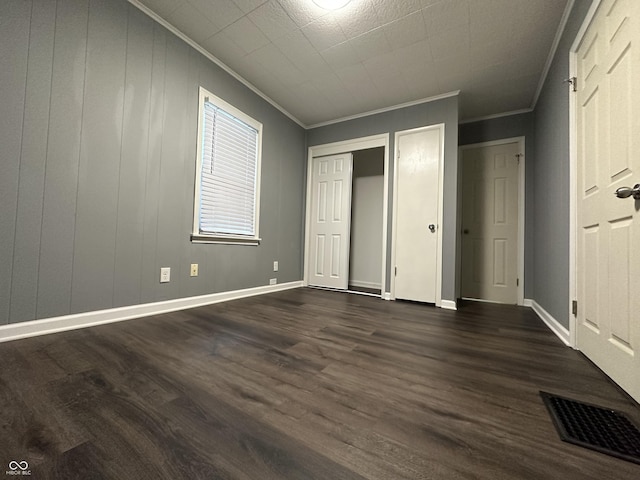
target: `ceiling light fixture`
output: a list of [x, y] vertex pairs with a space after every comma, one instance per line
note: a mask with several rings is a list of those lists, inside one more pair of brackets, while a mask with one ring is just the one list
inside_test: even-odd
[[341, 8], [345, 6], [351, 0], [313, 0], [314, 3], [319, 7], [326, 10], [336, 10]]

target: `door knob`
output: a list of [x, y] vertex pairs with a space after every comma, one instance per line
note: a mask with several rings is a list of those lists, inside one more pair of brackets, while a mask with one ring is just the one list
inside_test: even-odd
[[617, 198], [627, 198], [631, 196], [636, 200], [640, 200], [640, 184], [636, 184], [633, 188], [627, 187], [621, 187], [616, 190], [615, 194]]
[[429, 230], [433, 233], [435, 232], [436, 228], [434, 224], [429, 224], [428, 226]]

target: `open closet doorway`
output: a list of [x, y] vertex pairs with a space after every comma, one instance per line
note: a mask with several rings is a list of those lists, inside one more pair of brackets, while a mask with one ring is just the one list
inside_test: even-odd
[[377, 296], [388, 298], [385, 282], [388, 262], [387, 246], [388, 178], [388, 152], [389, 134], [383, 134], [311, 147], [308, 154], [307, 197], [304, 277], [305, 285]]
[[384, 147], [378, 147], [354, 152], [353, 153], [351, 220], [351, 229], [348, 284], [348, 290], [357, 292], [368, 293], [380, 296], [382, 292], [382, 258], [380, 254], [382, 250], [383, 222], [382, 214], [384, 202]]

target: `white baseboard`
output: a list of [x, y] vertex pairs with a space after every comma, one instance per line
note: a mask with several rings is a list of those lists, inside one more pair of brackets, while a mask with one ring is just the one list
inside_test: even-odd
[[530, 300], [532, 304], [532, 308], [535, 312], [545, 323], [550, 329], [554, 333], [568, 346], [571, 346], [570, 332], [542, 307], [534, 300]]
[[533, 305], [533, 301], [534, 300], [525, 298], [523, 301], [523, 306], [526, 307], [532, 307]]
[[445, 300], [443, 299], [440, 306], [441, 308], [451, 310], [457, 310], [457, 305], [455, 301], [449, 300]]
[[63, 316], [4, 325], [0, 326], [0, 342], [15, 340], [35, 336], [94, 326], [109, 323], [122, 321], [207, 305], [269, 293], [302, 287], [303, 281], [297, 281], [274, 285], [268, 285], [239, 290], [211, 294], [116, 308]]
[[381, 289], [381, 284], [379, 283], [371, 282], [356, 280], [349, 280], [349, 285], [362, 288]]
[[389, 292], [384, 292], [383, 299], [389, 301], [391, 300], [391, 293]]

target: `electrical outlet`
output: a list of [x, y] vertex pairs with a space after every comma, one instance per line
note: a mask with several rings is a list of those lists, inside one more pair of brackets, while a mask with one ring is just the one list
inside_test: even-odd
[[166, 283], [170, 282], [170, 267], [163, 267], [161, 268], [160, 277], [160, 283]]
[[191, 264], [190, 275], [192, 277], [197, 277], [198, 275], [198, 265], [197, 263], [193, 263]]
[[274, 261], [273, 264], [273, 271], [276, 272], [278, 271], [279, 265], [278, 261]]
[[277, 278], [272, 278], [269, 280], [269, 284], [272, 285], [276, 285], [277, 283]]

